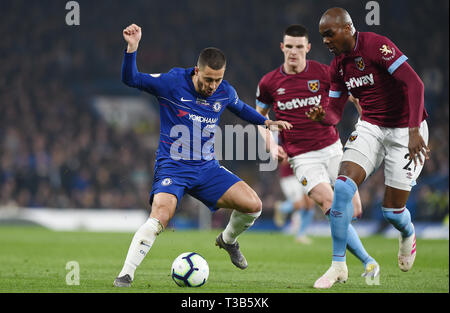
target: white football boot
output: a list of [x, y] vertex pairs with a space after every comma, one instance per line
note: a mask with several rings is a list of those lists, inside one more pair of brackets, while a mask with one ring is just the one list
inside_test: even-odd
[[335, 262], [333, 261], [331, 266], [324, 275], [315, 282], [313, 287], [319, 289], [327, 289], [332, 287], [336, 282], [343, 283], [347, 282], [348, 276], [348, 271], [347, 266], [345, 262]]
[[380, 274], [380, 267], [378, 263], [369, 263], [365, 268], [365, 272], [360, 275], [363, 277], [367, 277], [374, 278], [379, 276]]
[[412, 267], [414, 263], [416, 255], [416, 241], [415, 234], [414, 225], [412, 225], [414, 233], [408, 237], [403, 238], [400, 234], [399, 241], [398, 264], [401, 270], [405, 272], [409, 271]]

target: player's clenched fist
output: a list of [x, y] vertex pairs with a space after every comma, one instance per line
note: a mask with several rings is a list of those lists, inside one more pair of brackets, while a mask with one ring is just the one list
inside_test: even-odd
[[142, 34], [141, 28], [135, 24], [131, 24], [123, 30], [123, 36], [125, 40], [128, 44], [127, 51], [129, 53], [131, 53], [137, 50], [139, 42], [141, 38]]

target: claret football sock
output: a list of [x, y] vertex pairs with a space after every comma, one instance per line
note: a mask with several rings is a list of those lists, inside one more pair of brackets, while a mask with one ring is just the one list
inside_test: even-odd
[[255, 220], [261, 215], [261, 211], [254, 213], [242, 213], [236, 210], [233, 210], [228, 224], [223, 232], [223, 239], [226, 244], [232, 244], [236, 242], [238, 236], [247, 229], [252, 226]]
[[351, 206], [352, 199], [357, 189], [357, 186], [353, 180], [344, 176], [339, 176], [336, 180], [335, 185], [333, 203], [330, 212], [330, 222], [333, 245], [333, 261], [344, 262], [346, 259], [346, 252], [348, 236], [348, 228], [352, 218], [353, 213], [352, 204]]
[[406, 207], [400, 208], [388, 208], [382, 207], [383, 217], [396, 228], [401, 234], [403, 238], [408, 237], [412, 235], [414, 231], [413, 226], [411, 222], [411, 216], [409, 211]]
[[152, 246], [158, 234], [163, 231], [163, 226], [157, 219], [153, 218], [149, 218], [137, 231], [134, 236], [131, 243], [125, 260], [124, 265], [118, 277], [121, 277], [127, 274], [134, 280], [134, 273], [136, 269], [141, 263]]

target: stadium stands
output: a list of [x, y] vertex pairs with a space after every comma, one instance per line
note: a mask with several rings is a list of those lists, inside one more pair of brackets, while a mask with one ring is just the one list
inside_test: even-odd
[[[2, 58], [0, 65], [0, 193], [0, 211], [2, 206], [66, 208], [114, 208], [129, 209], [146, 207], [153, 174], [154, 147], [147, 144], [149, 130], [134, 128], [123, 131], [104, 121], [92, 105], [92, 98], [98, 95], [139, 95], [120, 82], [120, 68], [125, 45], [121, 33], [123, 28], [133, 21], [143, 27], [143, 39], [139, 48], [138, 65], [142, 72], [164, 72], [175, 66], [186, 67], [194, 65], [198, 52], [206, 46], [216, 46], [224, 50], [228, 58], [226, 79], [232, 82], [243, 100], [254, 106], [255, 87], [261, 76], [283, 62], [278, 46], [284, 26], [293, 23], [302, 23], [310, 29], [313, 48], [309, 57], [328, 64], [331, 58], [316, 30], [319, 17], [327, 7], [327, 1], [210, 1], [206, 6], [204, 1], [133, 1], [131, 5], [121, 1], [79, 1], [81, 10], [81, 26], [66, 26], [64, 5], [51, 1], [17, 1], [1, 2], [0, 9], [4, 14], [0, 22], [0, 50]], [[360, 1], [347, 1], [346, 7], [352, 15], [357, 29], [388, 35], [406, 55], [425, 83], [426, 89], [425, 105], [429, 113], [431, 159], [426, 164], [408, 205], [415, 217], [424, 220], [442, 220], [448, 212], [448, 130], [449, 113], [448, 90], [448, 27], [439, 27], [439, 21], [448, 21], [448, 1], [400, 1], [382, 5], [381, 25], [370, 27], [364, 24], [365, 10]], [[259, 172], [255, 161], [224, 161], [225, 165], [252, 185], [264, 201], [264, 215], [271, 216], [273, 204], [281, 195], [276, 172]], [[383, 191], [383, 173], [379, 172], [361, 187], [361, 194], [365, 212], [363, 218], [382, 219], [379, 207]], [[339, 126], [343, 141], [349, 135], [356, 118], [355, 111], [347, 106], [344, 122]], [[231, 113], [225, 113], [220, 125], [240, 123]], [[152, 98], [147, 97], [149, 105], [157, 107]]]

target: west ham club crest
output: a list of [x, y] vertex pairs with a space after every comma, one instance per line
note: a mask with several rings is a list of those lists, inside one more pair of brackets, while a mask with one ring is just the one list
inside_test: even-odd
[[320, 87], [320, 83], [319, 80], [310, 80], [307, 82], [308, 88], [311, 92], [315, 92], [314, 93], [318, 91]]
[[354, 59], [356, 66], [358, 70], [362, 71], [366, 68], [365, 67], [364, 61], [362, 57], [358, 57]]

